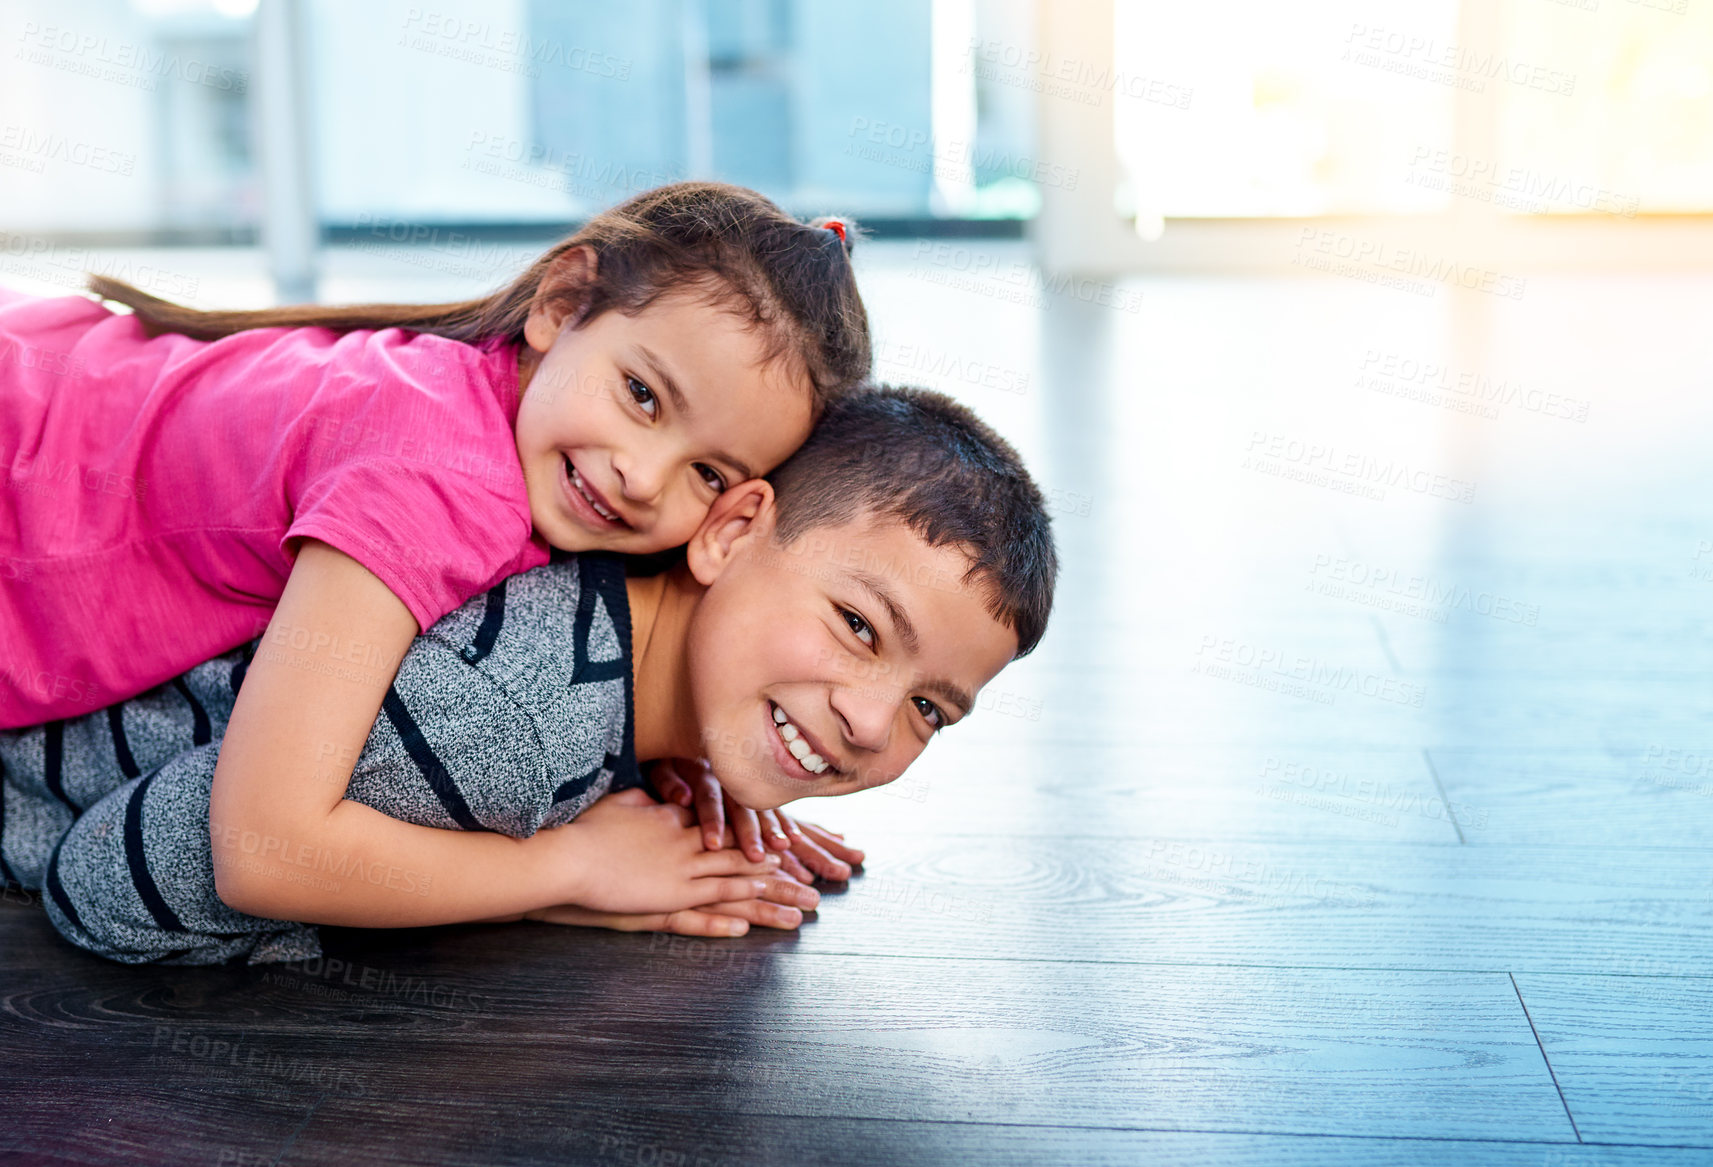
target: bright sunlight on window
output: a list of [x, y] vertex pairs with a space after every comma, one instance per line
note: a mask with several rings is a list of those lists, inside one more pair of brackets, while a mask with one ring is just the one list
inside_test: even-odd
[[[1287, 7], [1256, 2], [1210, 7], [1142, 1], [1115, 5], [1116, 74], [1166, 82], [1166, 86], [1131, 85], [1114, 109], [1116, 148], [1126, 179], [1117, 201], [1140, 218], [1423, 214], [1480, 207], [1506, 213], [1620, 215], [1713, 211], [1713, 67], [1704, 50], [1713, 38], [1713, 8], [1686, 0], [1517, 0], [1498, 15], [1488, 36], [1461, 25], [1455, 0], [1398, 3], [1316, 0]], [[1150, 100], [1151, 93], [1192, 92], [1189, 104]], [[1477, 20], [1488, 12], [1468, 4]]]

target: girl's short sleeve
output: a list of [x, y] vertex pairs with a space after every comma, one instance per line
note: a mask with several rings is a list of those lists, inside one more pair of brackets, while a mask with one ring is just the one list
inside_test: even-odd
[[295, 556], [294, 540], [319, 539], [356, 560], [383, 581], [404, 603], [423, 630], [499, 579], [547, 560], [547, 554], [531, 543], [531, 523], [519, 466], [474, 458], [462, 468], [416, 461], [402, 456], [371, 456], [331, 467], [306, 486], [280, 548], [289, 556]]

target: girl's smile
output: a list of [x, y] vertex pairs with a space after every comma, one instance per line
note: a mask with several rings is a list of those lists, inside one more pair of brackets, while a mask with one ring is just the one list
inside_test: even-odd
[[604, 534], [618, 528], [634, 529], [608, 501], [606, 496], [596, 489], [574, 464], [570, 455], [565, 455], [563, 461], [562, 492], [572, 513], [587, 526]]

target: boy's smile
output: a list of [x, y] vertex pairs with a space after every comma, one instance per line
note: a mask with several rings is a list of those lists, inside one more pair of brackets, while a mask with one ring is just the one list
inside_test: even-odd
[[810, 779], [831, 773], [835, 775], [843, 773], [831, 760], [833, 754], [811, 735], [793, 722], [781, 707], [769, 700], [768, 705], [772, 715], [773, 751], [781, 769], [792, 776]]
[[1017, 636], [989, 612], [983, 585], [963, 581], [970, 559], [958, 545], [931, 548], [903, 523], [864, 516], [843, 525], [813, 528], [788, 547], [774, 542], [772, 497], [765, 484], [745, 483], [742, 500], [723, 498], [690, 545], [688, 563], [663, 582], [657, 599], [634, 600], [637, 635], [637, 746], [639, 758], [704, 755], [732, 797], [753, 809], [773, 808], [800, 797], [835, 795], [892, 782], [921, 752], [934, 732], [967, 716], [976, 693], [1016, 654]]

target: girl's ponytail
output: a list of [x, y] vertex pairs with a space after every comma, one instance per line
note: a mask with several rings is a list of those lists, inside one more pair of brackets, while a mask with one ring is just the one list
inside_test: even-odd
[[[609, 310], [634, 313], [662, 296], [679, 290], [703, 295], [738, 313], [769, 336], [774, 355], [799, 359], [815, 385], [817, 411], [867, 377], [871, 358], [868, 325], [849, 259], [859, 233], [853, 221], [829, 218], [803, 224], [754, 191], [721, 183], [689, 182], [652, 189], [598, 215], [538, 259], [511, 284], [484, 298], [434, 305], [373, 304], [348, 306], [302, 305], [243, 311], [202, 311], [174, 304], [107, 276], [91, 276], [88, 287], [100, 297], [129, 306], [150, 335], [171, 332], [209, 341], [250, 329], [270, 327], [322, 327], [340, 331], [395, 327], [475, 343], [497, 339], [519, 343], [538, 294], [558, 300], [582, 321]], [[563, 254], [574, 247], [588, 247], [596, 258], [594, 277], [584, 284], [569, 285], [549, 279]]]

